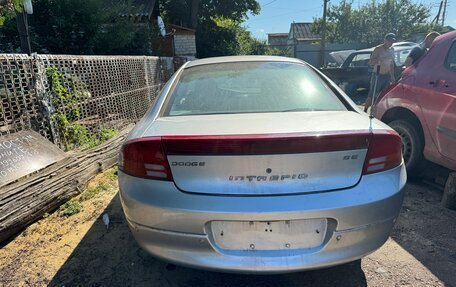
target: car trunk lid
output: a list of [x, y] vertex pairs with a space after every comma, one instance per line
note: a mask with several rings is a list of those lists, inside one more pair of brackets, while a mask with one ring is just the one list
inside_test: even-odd
[[[156, 132], [174, 129], [172, 133], [161, 134], [161, 141], [170, 166], [174, 182], [180, 190], [192, 193], [227, 195], [271, 195], [316, 192], [345, 188], [356, 185], [361, 176], [371, 134], [368, 129], [369, 120], [354, 112], [305, 112], [303, 113], [288, 113], [263, 115], [249, 114], [249, 120], [245, 121], [246, 115], [202, 116], [193, 116], [185, 117], [185, 123], [181, 117], [159, 119], [154, 128]], [[242, 128], [233, 129], [232, 123], [243, 122]], [[289, 124], [278, 130], [276, 121]], [[248, 133], [232, 133], [236, 130], [241, 130]], [[273, 124], [265, 125], [264, 118]], [[215, 131], [208, 122], [218, 127]], [[196, 133], [195, 125], [200, 133]]]

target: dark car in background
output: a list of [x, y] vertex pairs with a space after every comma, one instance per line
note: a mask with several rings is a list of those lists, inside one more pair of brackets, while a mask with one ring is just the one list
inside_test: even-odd
[[[368, 95], [371, 74], [368, 63], [374, 48], [360, 50], [354, 51], [346, 57], [344, 62], [338, 67], [330, 67], [321, 69], [321, 71], [343, 89], [346, 93], [356, 104], [363, 104]], [[405, 46], [399, 46], [393, 46], [394, 52], [394, 61], [396, 69], [396, 77], [399, 77], [406, 59], [412, 48], [414, 47], [409, 45]]]

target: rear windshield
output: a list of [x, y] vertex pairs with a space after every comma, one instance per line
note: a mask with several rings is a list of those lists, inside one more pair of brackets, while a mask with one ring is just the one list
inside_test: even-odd
[[193, 67], [184, 70], [165, 109], [164, 116], [242, 113], [309, 111], [329, 111], [346, 110], [344, 105], [315, 72], [305, 65], [280, 62], [235, 62], [231, 63], [212, 64]]

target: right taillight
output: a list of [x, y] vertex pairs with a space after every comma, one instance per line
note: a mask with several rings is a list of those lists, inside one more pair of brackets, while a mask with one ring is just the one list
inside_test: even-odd
[[119, 157], [119, 169], [125, 173], [132, 176], [153, 179], [157, 180], [172, 181], [172, 174], [165, 154], [161, 142], [161, 137], [146, 137], [143, 138], [132, 140], [125, 143], [122, 147]]
[[365, 161], [363, 171], [363, 175], [375, 173], [387, 170], [399, 166], [402, 162], [402, 144], [400, 136], [394, 131], [386, 131], [382, 133], [374, 133], [370, 142], [368, 152]]

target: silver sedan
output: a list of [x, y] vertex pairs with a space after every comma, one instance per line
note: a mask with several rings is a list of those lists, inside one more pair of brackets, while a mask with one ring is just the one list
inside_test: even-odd
[[119, 183], [122, 206], [133, 235], [142, 247], [155, 256], [180, 265], [221, 271], [255, 273], [278, 273], [326, 267], [356, 260], [379, 248], [387, 239], [401, 208], [406, 175], [401, 153], [401, 139], [392, 129], [362, 112], [339, 88], [313, 67], [299, 60], [279, 57], [244, 56], [205, 59], [186, 63], [168, 82], [150, 110], [129, 135], [121, 150], [119, 162]]

